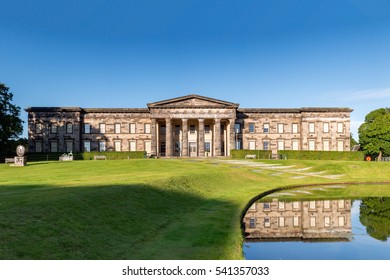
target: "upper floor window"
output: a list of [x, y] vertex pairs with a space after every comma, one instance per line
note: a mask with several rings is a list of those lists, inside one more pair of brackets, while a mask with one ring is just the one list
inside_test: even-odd
[[131, 134], [132, 134], [136, 133], [136, 124], [135, 123], [131, 123], [130, 126], [129, 130]]
[[280, 134], [284, 133], [284, 124], [279, 123], [278, 126], [278, 133]]
[[121, 133], [121, 124], [119, 123], [115, 123], [114, 129], [114, 133]]
[[104, 123], [100, 123], [99, 125], [99, 129], [100, 133], [106, 133], [106, 125]]
[[195, 125], [190, 125], [190, 134], [195, 134]]
[[329, 133], [329, 123], [323, 123], [323, 132], [325, 133]]
[[73, 132], [73, 124], [71, 123], [67, 123], [66, 126], [66, 133], [68, 134], [72, 134]]
[[315, 133], [315, 124], [313, 123], [309, 123], [309, 133]]
[[263, 132], [265, 133], [269, 133], [269, 124], [267, 123], [266, 122], [263, 126]]
[[144, 128], [145, 134], [150, 134], [151, 132], [151, 125], [149, 124], [145, 124]]
[[298, 132], [298, 124], [297, 123], [293, 123], [292, 126], [292, 133], [297, 134]]
[[58, 133], [58, 128], [57, 124], [51, 124], [50, 130], [52, 134], [54, 134]]
[[337, 132], [339, 133], [343, 133], [343, 129], [344, 131], [343, 127], [343, 123], [337, 123]]
[[235, 133], [241, 133], [241, 124], [239, 123], [235, 123]]
[[209, 134], [210, 132], [210, 125], [205, 125], [205, 134]]
[[43, 130], [43, 124], [41, 123], [37, 123], [35, 126], [35, 130], [36, 134], [42, 134]]
[[180, 131], [181, 129], [180, 125], [175, 125], [175, 135], [180, 135]]
[[255, 124], [253, 123], [249, 123], [249, 133], [254, 133], [255, 131]]
[[84, 133], [88, 134], [91, 133], [91, 125], [89, 124], [84, 124]]

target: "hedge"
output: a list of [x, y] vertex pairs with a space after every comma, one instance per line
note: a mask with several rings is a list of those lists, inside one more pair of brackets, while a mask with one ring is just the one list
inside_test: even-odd
[[256, 158], [259, 159], [270, 159], [272, 155], [272, 152], [269, 150], [231, 150], [231, 158], [234, 159], [244, 159], [246, 155], [256, 155]]
[[[74, 160], [93, 160], [95, 155], [106, 156], [107, 161], [108, 160], [133, 159], [145, 158], [147, 154], [143, 151], [130, 151], [126, 152], [87, 152], [73, 153]], [[26, 154], [27, 158], [27, 162], [44, 161], [58, 161], [60, 156], [64, 154], [63, 152], [43, 153], [39, 153], [34, 152]]]
[[288, 159], [311, 160], [336, 160], [357, 161], [363, 161], [365, 156], [365, 152], [353, 151], [355, 152], [347, 151], [299, 151], [283, 150], [278, 152], [279, 158]]

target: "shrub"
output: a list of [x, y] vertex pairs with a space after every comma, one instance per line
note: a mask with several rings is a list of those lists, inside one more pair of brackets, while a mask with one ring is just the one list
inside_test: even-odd
[[345, 151], [341, 152], [337, 151], [299, 151], [283, 150], [278, 152], [280, 158], [292, 159], [307, 160], [335, 160], [358, 161], [364, 161], [364, 152], [355, 152]]
[[269, 150], [231, 150], [231, 158], [234, 159], [244, 159], [246, 155], [252, 155], [252, 154], [256, 155], [256, 158], [259, 159], [270, 159], [272, 154], [273, 153]]

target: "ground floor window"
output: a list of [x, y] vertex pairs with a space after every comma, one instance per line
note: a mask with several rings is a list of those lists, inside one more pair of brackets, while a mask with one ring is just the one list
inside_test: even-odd
[[129, 141], [129, 150], [132, 151], [136, 151], [136, 141]]
[[66, 152], [71, 153], [69, 152], [73, 152], [73, 140], [67, 140], [66, 143]]
[[298, 140], [293, 140], [292, 143], [292, 150], [299, 150], [299, 144]]
[[210, 153], [211, 151], [211, 143], [209, 142], [205, 142], [205, 151], [206, 153]]
[[117, 152], [121, 151], [121, 141], [115, 141], [114, 144], [114, 150]]
[[330, 217], [326, 216], [325, 218], [324, 216], [324, 227], [330, 227], [331, 226], [330, 221]]
[[91, 142], [89, 141], [84, 141], [84, 151], [86, 152], [90, 152], [91, 150]]
[[42, 152], [43, 151], [42, 146], [42, 142], [40, 141], [36, 141], [35, 144], [35, 152]]
[[99, 141], [99, 151], [102, 152], [106, 151], [106, 142], [104, 141]]
[[58, 152], [58, 142], [56, 141], [51, 141], [50, 144], [50, 151], [53, 152]]
[[264, 220], [264, 227], [270, 227], [271, 226], [270, 219], [269, 217], [265, 217]]
[[330, 149], [330, 144], [329, 140], [324, 140], [323, 143], [323, 150], [325, 151], [329, 151]]
[[151, 152], [151, 141], [145, 141], [144, 144], [146, 153], [150, 154]]
[[249, 150], [255, 150], [256, 146], [256, 145], [254, 140], [250, 140], [249, 143]]
[[256, 228], [256, 218], [250, 218], [250, 223], [249, 228]]
[[279, 151], [283, 151], [284, 149], [284, 140], [278, 140], [277, 145], [279, 147], [277, 147]]
[[337, 150], [340, 151], [344, 151], [344, 141], [342, 140], [338, 140], [337, 143]]
[[310, 151], [314, 151], [315, 149], [315, 140], [309, 140], [308, 144], [309, 142], [309, 149]]
[[295, 217], [297, 216], [293, 217], [293, 225], [294, 227], [298, 227], [299, 225], [299, 217]]
[[268, 140], [264, 140], [263, 143], [263, 150], [269, 150], [269, 141]]

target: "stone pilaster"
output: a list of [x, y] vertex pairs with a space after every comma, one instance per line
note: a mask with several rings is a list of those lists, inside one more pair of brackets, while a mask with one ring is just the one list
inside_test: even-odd
[[198, 119], [199, 126], [198, 131], [199, 131], [198, 136], [198, 152], [199, 152], [198, 156], [203, 157], [205, 156], [205, 132], [204, 119]]
[[169, 118], [167, 118], [166, 121], [166, 155], [164, 156], [171, 157], [172, 155], [172, 141], [173, 143], [172, 138], [172, 120]]
[[183, 157], [187, 157], [188, 155], [188, 119], [182, 119], [182, 155]]
[[157, 156], [157, 146], [158, 142], [157, 138], [157, 134], [156, 119], [152, 118], [151, 121], [150, 132], [151, 130], [151, 154], [155, 156]]
[[215, 119], [214, 122], [214, 135], [214, 156], [221, 156], [221, 120], [219, 119]]
[[229, 146], [227, 152], [228, 152], [227, 155], [230, 156], [230, 150], [234, 150], [235, 148], [235, 119], [230, 119], [229, 124], [230, 125], [228, 135], [229, 139], [228, 140]]

